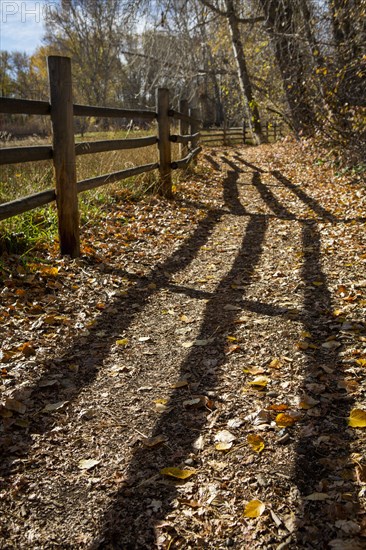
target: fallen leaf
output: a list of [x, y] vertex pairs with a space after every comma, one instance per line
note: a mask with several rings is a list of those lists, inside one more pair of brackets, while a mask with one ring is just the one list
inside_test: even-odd
[[233, 443], [231, 442], [219, 442], [215, 444], [215, 449], [219, 451], [226, 451], [230, 449], [233, 445]]
[[184, 315], [182, 315], [178, 318], [183, 322], [187, 324], [194, 322], [192, 321], [194, 320], [188, 317], [189, 316], [182, 314]]
[[161, 444], [166, 442], [167, 440], [166, 436], [162, 435], [159, 435], [154, 437], [142, 440], [143, 444], [143, 445], [149, 448], [153, 448]]
[[100, 460], [90, 459], [81, 459], [78, 464], [78, 468], [84, 470], [89, 470], [93, 468], [100, 463]]
[[298, 406], [299, 408], [304, 410], [308, 410], [314, 407], [318, 404], [319, 404], [319, 400], [316, 400], [311, 397], [312, 396], [304, 395], [301, 399], [301, 401], [299, 398], [299, 402]]
[[18, 400], [10, 398], [7, 398], [5, 401], [4, 406], [7, 410], [17, 412], [21, 414], [24, 414], [26, 410], [26, 406]]
[[167, 467], [160, 470], [160, 474], [183, 480], [187, 479], [196, 474], [197, 470], [193, 469], [181, 469], [174, 467]]
[[193, 442], [192, 447], [196, 450], [203, 450], [205, 442], [204, 439], [205, 438], [201, 435]]
[[251, 518], [255, 518], [261, 516], [265, 510], [265, 505], [262, 501], [258, 500], [250, 500], [246, 505], [244, 511], [244, 517]]
[[273, 404], [269, 406], [268, 405], [268, 410], [271, 410], [279, 412], [284, 411], [289, 409], [289, 407], [287, 404], [283, 404], [284, 403], [280, 404]]
[[157, 411], [157, 412], [162, 413], [170, 413], [173, 408], [174, 407], [170, 407], [162, 403], [157, 403], [156, 402], [155, 407]]
[[283, 364], [280, 359], [276, 358], [269, 363], [269, 366], [270, 368], [279, 369], [283, 366]]
[[195, 500], [191, 500], [180, 498], [178, 498], [178, 502], [181, 504], [189, 506], [192, 508], [198, 508], [202, 506], [199, 502]]
[[275, 421], [277, 425], [278, 426], [282, 428], [287, 427], [293, 426], [296, 421], [296, 419], [288, 414], [284, 413], [279, 413], [276, 417]]
[[124, 339], [120, 339], [116, 340], [116, 345], [120, 346], [125, 347], [128, 345], [128, 339], [126, 338], [122, 338]]
[[247, 437], [247, 441], [250, 446], [255, 452], [259, 453], [265, 448], [265, 444], [264, 440], [260, 435], [254, 434], [249, 434]]
[[62, 402], [58, 402], [51, 404], [51, 403], [46, 405], [42, 410], [42, 412], [51, 412], [59, 410], [66, 406], [69, 402], [70, 401], [60, 401]]
[[243, 372], [246, 374], [256, 375], [261, 374], [265, 372], [265, 369], [261, 367], [257, 367], [253, 366], [255, 367], [249, 367], [243, 368]]
[[323, 348], [328, 349], [334, 349], [338, 348], [341, 344], [335, 340], [329, 340], [331, 341], [324, 342], [322, 345]]
[[230, 304], [226, 304], [223, 309], [229, 311], [240, 311], [242, 309], [241, 307]]
[[249, 385], [254, 389], [261, 391], [265, 390], [269, 382], [269, 378], [264, 376], [260, 376], [256, 378], [253, 381], [249, 382]]
[[350, 427], [357, 428], [365, 428], [366, 426], [366, 411], [361, 409], [352, 409], [350, 413], [348, 424]]
[[188, 380], [186, 379], [180, 379], [182, 380], [178, 380], [175, 384], [174, 383], [171, 387], [176, 389], [184, 387], [188, 385]]
[[193, 346], [194, 344], [194, 342], [192, 341], [186, 341], [188, 342], [183, 342], [182, 345], [182, 347], [187, 348], [189, 348]]
[[366, 367], [366, 358], [358, 358], [360, 359], [356, 359], [356, 361], [355, 361], [358, 365], [362, 367]]
[[30, 342], [26, 342], [20, 347], [20, 351], [22, 352], [25, 357], [29, 357], [36, 354], [35, 348], [33, 346]]
[[235, 437], [232, 433], [227, 430], [221, 430], [216, 434], [214, 439], [216, 442], [225, 443], [229, 443], [233, 442], [236, 438]]
[[58, 268], [56, 267], [44, 266], [40, 269], [40, 273], [43, 275], [53, 276], [54, 277], [58, 275]]

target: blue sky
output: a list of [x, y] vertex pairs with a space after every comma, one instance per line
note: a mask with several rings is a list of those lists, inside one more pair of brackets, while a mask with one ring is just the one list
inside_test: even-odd
[[55, 0], [0, 0], [0, 5], [1, 9], [0, 16], [0, 49], [5, 50], [12, 51], [16, 50], [30, 54], [34, 52], [36, 48], [42, 44], [41, 40], [44, 34], [45, 11], [52, 5], [54, 6], [59, 3]]

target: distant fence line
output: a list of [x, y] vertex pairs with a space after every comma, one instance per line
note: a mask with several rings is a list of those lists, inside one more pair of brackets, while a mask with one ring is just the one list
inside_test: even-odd
[[[200, 137], [203, 144], [222, 142], [225, 146], [240, 141], [246, 144], [249, 131], [245, 124], [242, 128], [229, 128], [200, 131], [201, 122], [198, 109], [190, 108], [187, 100], [180, 100], [179, 111], [170, 107], [168, 89], [158, 88], [156, 96], [156, 111], [139, 109], [124, 109], [72, 104], [72, 89], [71, 62], [70, 58], [58, 56], [49, 56], [48, 63], [50, 102], [8, 98], [0, 98], [0, 113], [11, 114], [45, 115], [51, 118], [53, 145], [18, 147], [8, 147], [0, 150], [0, 165], [52, 159], [55, 173], [56, 188], [37, 193], [9, 202], [0, 204], [0, 221], [55, 201], [57, 206], [59, 239], [61, 254], [67, 254], [74, 258], [80, 256], [80, 238], [78, 200], [78, 193], [144, 173], [158, 169], [160, 174], [159, 192], [166, 197], [172, 197], [172, 170], [185, 168], [195, 159], [202, 149], [199, 143]], [[143, 119], [157, 122], [157, 136], [75, 143], [74, 120], [75, 116], [80, 117]], [[148, 147], [156, 144], [158, 148], [159, 162], [144, 165], [79, 181], [76, 174], [76, 156], [104, 152]], [[172, 143], [179, 143], [180, 159], [172, 160]], [[179, 134], [171, 134], [171, 119], [179, 120]], [[275, 125], [267, 125], [267, 138], [272, 127], [275, 141], [281, 130]]]

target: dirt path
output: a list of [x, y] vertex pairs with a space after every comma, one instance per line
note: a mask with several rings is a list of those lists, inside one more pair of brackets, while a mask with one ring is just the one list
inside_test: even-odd
[[[2, 432], [0, 548], [85, 548], [89, 549], [180, 548], [262, 548], [278, 549], [327, 548], [356, 550], [366, 547], [366, 491], [365, 430], [346, 425], [351, 409], [365, 409], [366, 351], [365, 313], [366, 309], [365, 188], [361, 183], [347, 183], [312, 163], [304, 151], [291, 143], [256, 148], [206, 150], [200, 163], [199, 175], [179, 186], [175, 204], [149, 198], [139, 204], [116, 205], [97, 236], [84, 230], [86, 258], [78, 261], [48, 259], [48, 264], [31, 272], [29, 266], [9, 276], [3, 287], [3, 379]], [[253, 506], [263, 514], [251, 519], [244, 511], [248, 501], [261, 500]], [[180, 468], [169, 472], [187, 479], [162, 474], [162, 468]]]

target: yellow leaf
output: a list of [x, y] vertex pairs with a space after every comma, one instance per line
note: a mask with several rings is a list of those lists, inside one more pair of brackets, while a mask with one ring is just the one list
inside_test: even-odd
[[249, 434], [247, 437], [247, 441], [248, 443], [255, 452], [259, 453], [265, 448], [265, 444], [263, 438], [259, 435], [253, 434]]
[[270, 368], [279, 369], [283, 366], [283, 364], [280, 359], [276, 358], [269, 363], [269, 366]]
[[193, 321], [186, 316], [188, 315], [184, 315], [184, 314], [180, 316], [179, 319], [183, 322], [187, 324], [191, 323]]
[[356, 359], [356, 363], [360, 366], [362, 367], [366, 367], [366, 358], [358, 358], [360, 359]]
[[232, 342], [237, 341], [237, 338], [233, 336], [227, 336], [227, 341]]
[[289, 415], [285, 413], [279, 413], [276, 417], [275, 421], [276, 421], [277, 426], [282, 427], [282, 428], [292, 426], [296, 421], [296, 419]]
[[251, 518], [255, 518], [261, 516], [265, 510], [265, 506], [263, 502], [259, 500], [253, 500], [249, 502], [248, 502], [244, 510], [244, 517]]
[[307, 331], [303, 331], [302, 333], [301, 331], [301, 337], [304, 338], [312, 338], [312, 337], [311, 333]]
[[128, 339], [126, 338], [122, 339], [120, 339], [116, 340], [116, 345], [120, 346], [125, 347], [128, 345]]
[[159, 398], [155, 400], [154, 401], [155, 404], [159, 404], [166, 405], [168, 403], [168, 399], [166, 398]]
[[183, 479], [181, 480], [187, 479], [196, 474], [197, 471], [194, 469], [188, 469], [190, 470], [184, 469], [184, 470], [174, 467], [169, 467], [161, 469], [160, 472], [162, 475], [166, 475], [177, 479]]
[[45, 266], [40, 269], [42, 275], [57, 276], [58, 274], [58, 268], [56, 267]]
[[350, 427], [359, 428], [365, 428], [366, 426], [366, 411], [361, 409], [353, 409], [350, 414], [348, 424]]
[[249, 382], [249, 385], [256, 389], [260, 391], [264, 390], [268, 384], [269, 380], [267, 377], [263, 376], [258, 376], [258, 377], [253, 380], [254, 381]]

